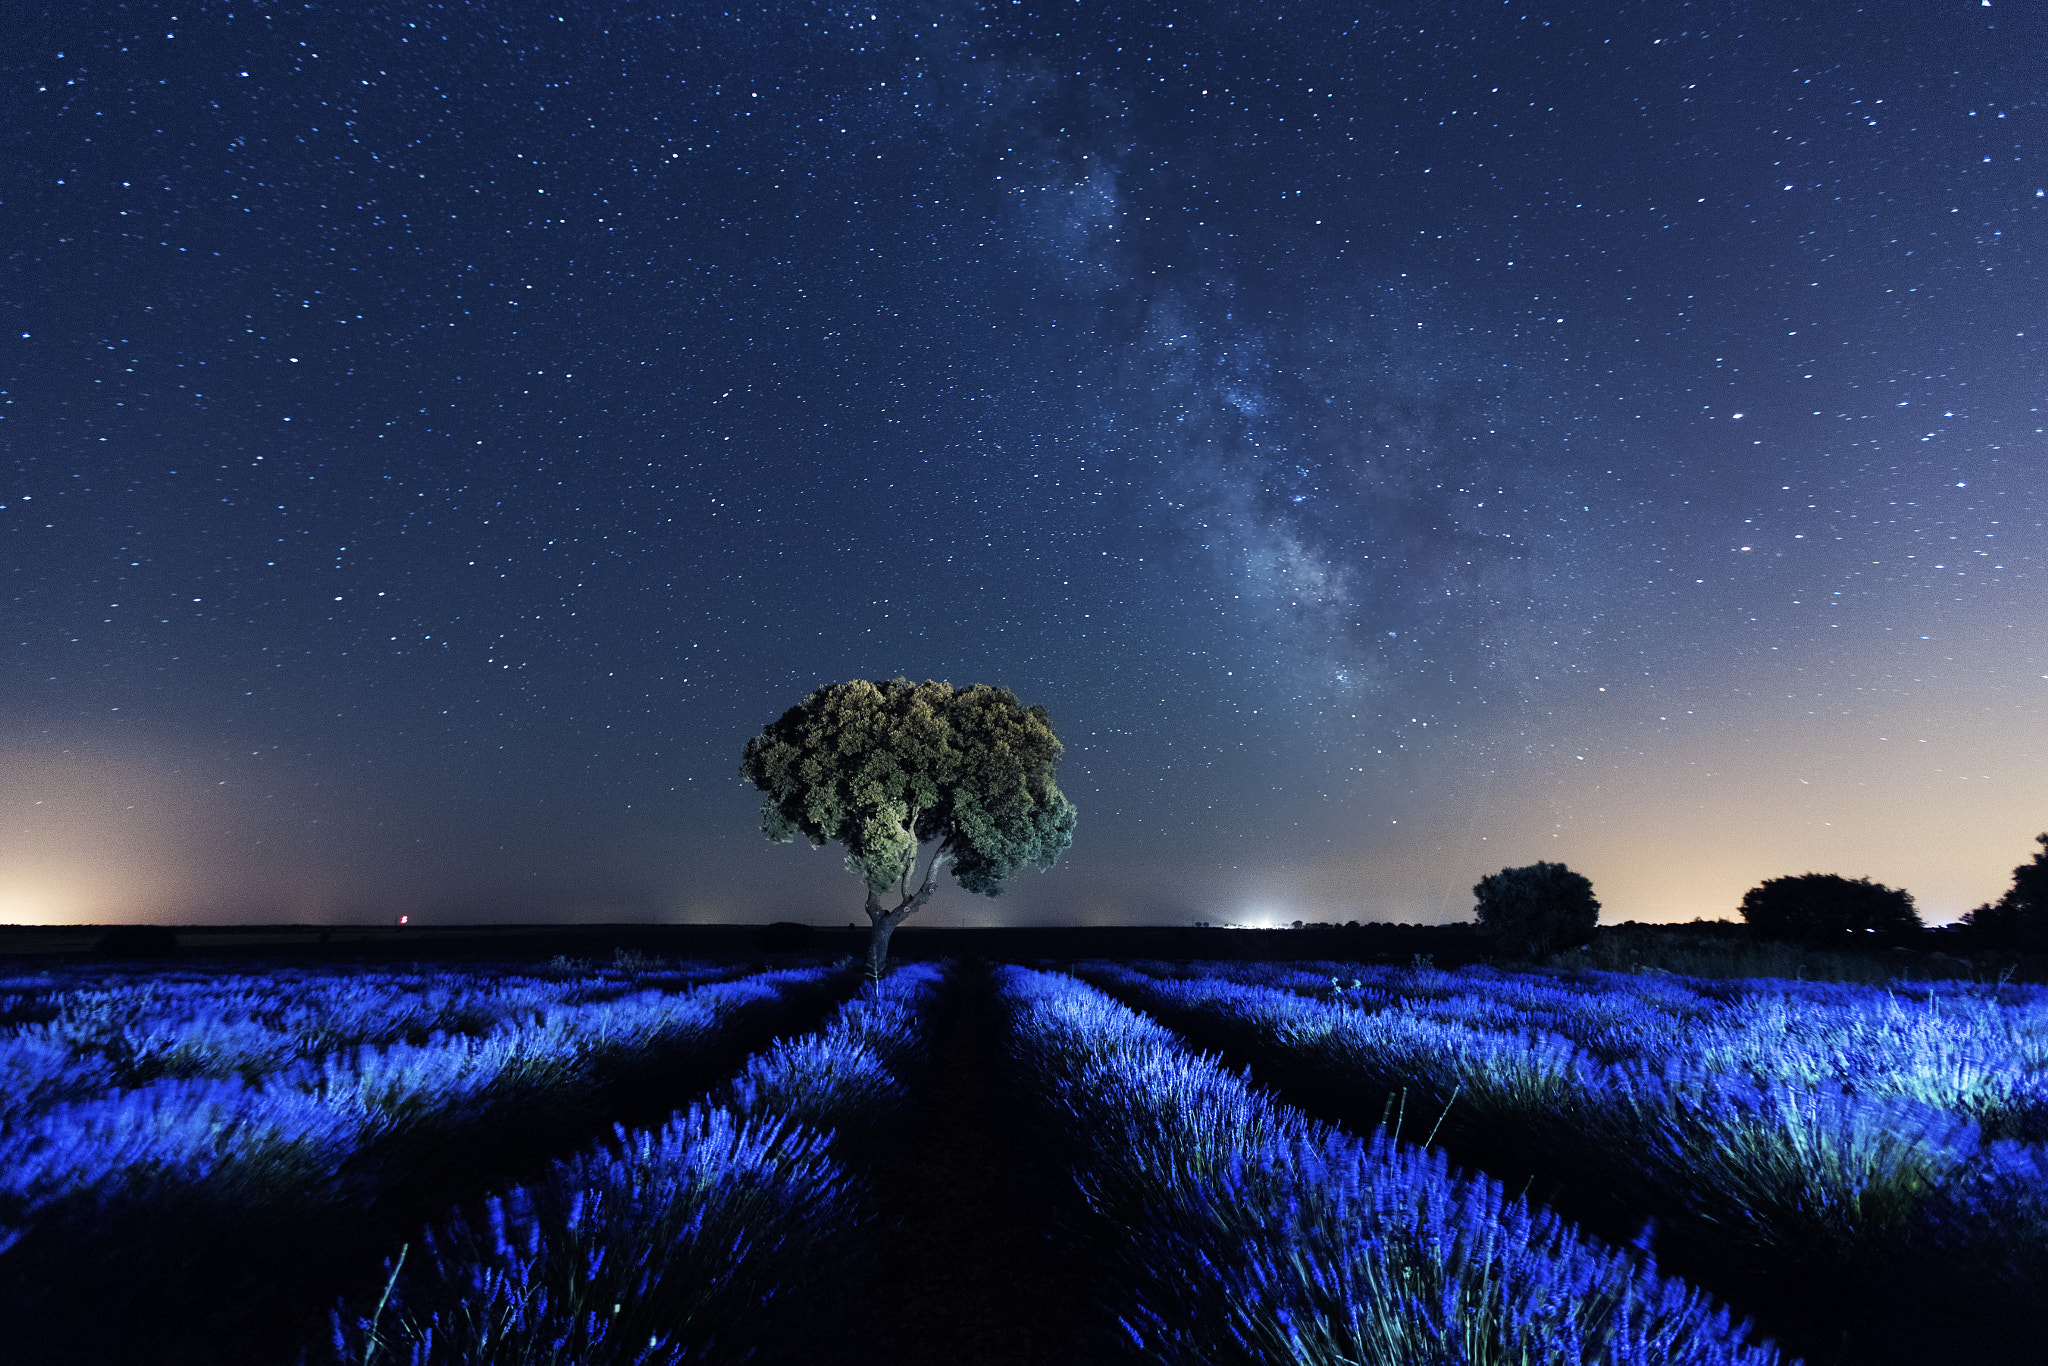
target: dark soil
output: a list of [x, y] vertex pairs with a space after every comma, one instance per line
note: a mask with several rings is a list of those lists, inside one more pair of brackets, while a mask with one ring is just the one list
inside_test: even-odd
[[1082, 1366], [1127, 1359], [1119, 1349], [1123, 1331], [1098, 1305], [1087, 1258], [1063, 1227], [1090, 1218], [1069, 1173], [1068, 1157], [1045, 1139], [1011, 1087], [990, 966], [977, 958], [958, 966], [933, 1021], [930, 1064], [896, 1151], [871, 1172], [882, 1217], [868, 1265], [873, 1278], [858, 1293], [867, 1302], [848, 1314], [842, 1340], [813, 1346], [840, 1366], [1044, 1366]]

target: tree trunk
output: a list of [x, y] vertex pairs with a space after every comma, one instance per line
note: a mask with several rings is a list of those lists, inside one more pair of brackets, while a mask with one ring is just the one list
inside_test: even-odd
[[921, 908], [930, 898], [936, 887], [930, 877], [915, 894], [906, 895], [896, 908], [885, 910], [874, 891], [869, 892], [865, 909], [873, 925], [867, 954], [865, 971], [869, 980], [879, 980], [885, 972], [889, 939], [898, 924]]
[[865, 974], [871, 980], [879, 980], [885, 972], [889, 940], [900, 917], [885, 915], [874, 920], [867, 952]]

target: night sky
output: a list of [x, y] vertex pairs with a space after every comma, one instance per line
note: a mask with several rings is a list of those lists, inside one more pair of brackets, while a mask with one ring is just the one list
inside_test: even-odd
[[1533, 3], [901, 6], [85, 1], [10, 7], [0, 122], [0, 921], [853, 921], [863, 895], [836, 852], [767, 844], [737, 762], [745, 740], [816, 686], [857, 677], [997, 683], [1050, 710], [1080, 827], [1060, 865], [984, 900], [948, 884], [917, 922], [934, 925], [1468, 919], [1478, 876], [1545, 858], [1589, 875], [1611, 921], [1727, 916], [1762, 878], [1817, 870], [1904, 886], [1935, 923], [1998, 895], [2048, 818], [2048, 12], [2012, 1]]

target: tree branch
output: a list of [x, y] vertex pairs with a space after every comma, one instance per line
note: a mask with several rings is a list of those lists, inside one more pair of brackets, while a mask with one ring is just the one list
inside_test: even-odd
[[919, 895], [928, 895], [935, 885], [936, 870], [945, 849], [946, 836], [942, 833], [938, 838], [926, 867], [925, 874], [919, 886]]
[[918, 841], [916, 831], [920, 809], [914, 806], [910, 808], [907, 824], [907, 830], [911, 837], [909, 849], [904, 860], [899, 878], [899, 895], [907, 899], [911, 895], [909, 889], [909, 881], [911, 874], [915, 872], [918, 849]]

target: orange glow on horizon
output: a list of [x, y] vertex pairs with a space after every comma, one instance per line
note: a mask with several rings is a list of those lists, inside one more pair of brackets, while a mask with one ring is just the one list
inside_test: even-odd
[[19, 925], [55, 925], [81, 923], [81, 918], [72, 908], [73, 903], [63, 895], [51, 889], [9, 879], [5, 885], [0, 885], [0, 924]]

